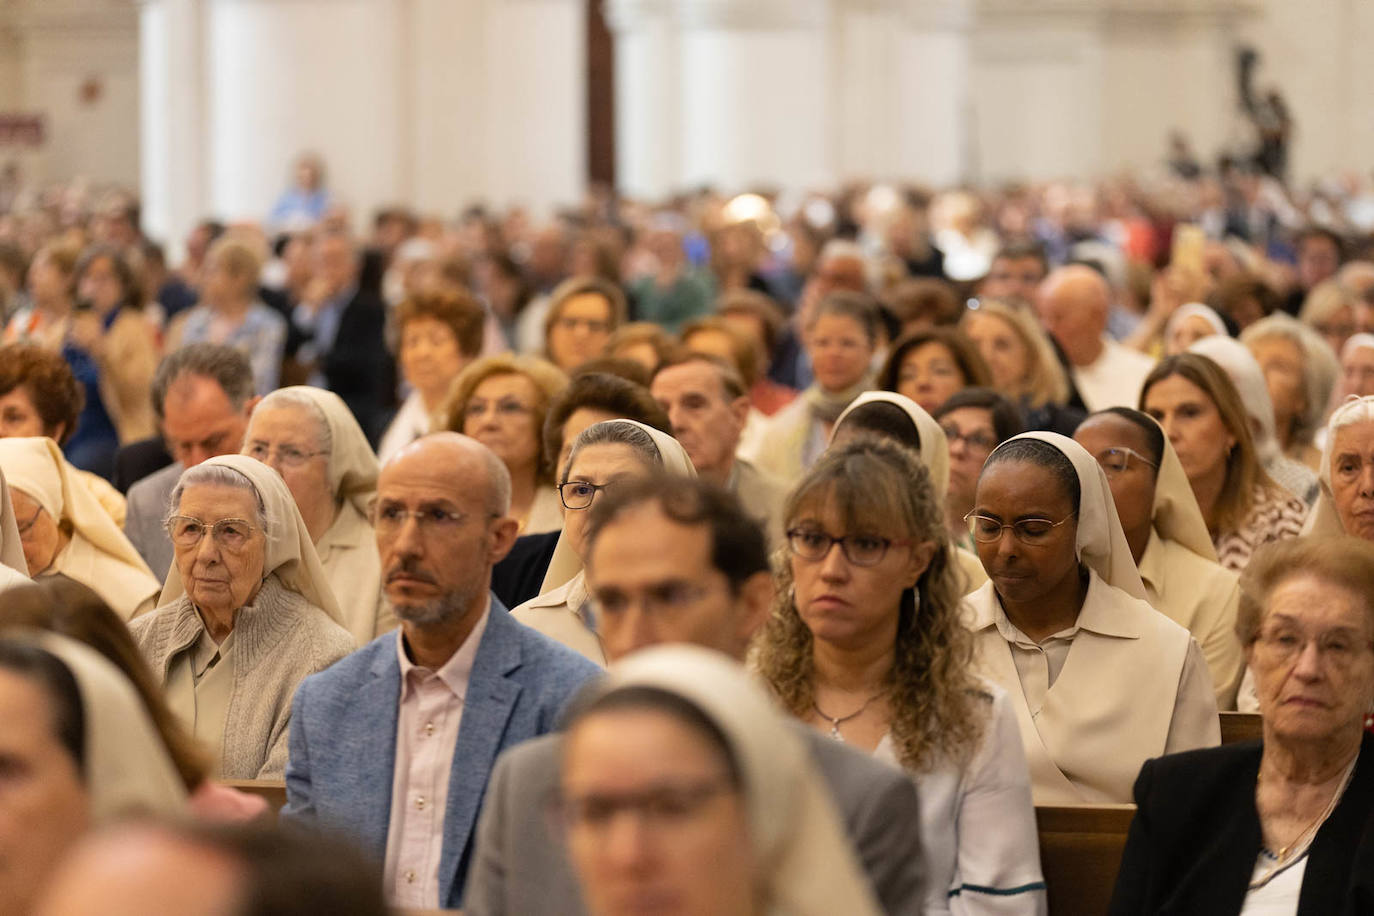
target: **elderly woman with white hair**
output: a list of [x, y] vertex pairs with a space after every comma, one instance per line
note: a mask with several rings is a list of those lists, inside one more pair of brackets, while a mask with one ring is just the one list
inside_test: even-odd
[[1166, 324], [1163, 337], [1165, 355], [1171, 355], [1185, 351], [1198, 340], [1216, 335], [1229, 336], [1228, 330], [1222, 317], [1211, 307], [1198, 303], [1187, 303], [1177, 309]]
[[274, 468], [285, 482], [304, 521], [345, 626], [359, 646], [396, 627], [396, 621], [382, 598], [380, 563], [368, 507], [376, 491], [378, 463], [360, 426], [341, 398], [331, 392], [308, 386], [296, 386], [272, 392], [254, 408], [241, 452]]
[[1340, 378], [1338, 400], [1342, 401], [1351, 396], [1364, 397], [1374, 394], [1374, 334], [1361, 332], [1353, 335], [1348, 339], [1340, 355]]
[[1336, 356], [1325, 341], [1313, 330], [1285, 315], [1270, 315], [1246, 328], [1240, 339], [1250, 350], [1263, 371], [1275, 416], [1275, 431], [1280, 447], [1285, 455], [1314, 469], [1318, 468], [1320, 452], [1313, 444], [1314, 436], [1321, 427], [1340, 371]]
[[260, 462], [244, 456], [217, 456], [184, 472], [172, 494], [167, 528], [175, 554], [158, 610], [133, 621], [130, 631], [173, 708], [194, 735], [213, 750], [216, 776], [229, 779], [282, 778], [285, 769], [292, 696], [302, 680], [354, 651], [353, 638], [338, 624], [339, 612], [305, 524], [282, 477]]

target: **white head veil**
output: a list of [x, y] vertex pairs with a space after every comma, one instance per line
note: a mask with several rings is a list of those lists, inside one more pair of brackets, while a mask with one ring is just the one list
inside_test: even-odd
[[858, 408], [869, 403], [887, 403], [899, 408], [907, 414], [916, 430], [919, 441], [919, 458], [929, 472], [937, 503], [943, 506], [948, 488], [950, 460], [947, 438], [941, 426], [922, 408], [908, 397], [894, 392], [884, 391], [868, 391], [858, 396], [840, 415], [832, 429], [831, 442], [847, 417]]
[[1078, 477], [1080, 488], [1076, 549], [1080, 561], [1095, 571], [1107, 584], [1123, 590], [1134, 597], [1146, 600], [1146, 594], [1128, 543], [1121, 527], [1108, 481], [1096, 459], [1074, 440], [1053, 432], [1034, 431], [1021, 434], [1004, 442], [992, 454], [1019, 440], [1032, 439], [1044, 442], [1058, 450], [1072, 465]]
[[721, 654], [697, 646], [675, 645], [644, 649], [613, 665], [593, 689], [597, 697], [627, 687], [652, 687], [680, 696], [706, 716], [724, 734], [741, 775], [743, 804], [759, 874], [756, 883], [765, 889], [767, 913], [794, 916], [874, 916], [881, 912], [849, 842], [825, 782], [818, 773], [800, 733], [773, 704], [765, 691], [738, 663]]
[[1277, 438], [1275, 413], [1263, 371], [1246, 345], [1237, 340], [1224, 336], [1211, 336], [1196, 341], [1189, 348], [1189, 352], [1196, 353], [1212, 360], [1223, 369], [1234, 384], [1255, 430], [1254, 442], [1261, 461], [1270, 461], [1280, 450]]
[[[696, 478], [697, 472], [685, 450], [676, 439], [643, 423], [627, 419], [613, 419], [590, 425], [583, 435], [593, 429], [611, 424], [628, 424], [648, 434], [655, 444], [664, 471], [671, 475]], [[582, 570], [583, 564], [570, 543], [565, 532], [560, 535], [539, 593], [544, 594], [569, 582]]]
[[0, 469], [0, 564], [27, 578], [27, 565], [24, 555], [16, 518], [7, 482], [2, 469]]
[[1212, 329], [1214, 335], [1229, 336], [1224, 322], [1218, 313], [1211, 308], [1201, 303], [1192, 302], [1180, 306], [1169, 319], [1164, 330], [1163, 339], [1167, 342], [1177, 327], [1184, 321], [1191, 317], [1197, 317], [1203, 319]]
[[[283, 587], [299, 594], [311, 604], [321, 609], [333, 620], [342, 625], [342, 616], [307, 529], [288, 487], [275, 470], [251, 457], [240, 455], [225, 455], [209, 459], [204, 464], [229, 468], [243, 475], [261, 498], [265, 509], [267, 536], [263, 576], [275, 576]], [[165, 606], [186, 593], [175, 560], [170, 568], [159, 603]]]

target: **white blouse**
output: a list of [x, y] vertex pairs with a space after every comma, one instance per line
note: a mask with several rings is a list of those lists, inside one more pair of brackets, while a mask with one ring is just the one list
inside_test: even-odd
[[[945, 762], [925, 772], [911, 774], [920, 798], [922, 851], [927, 865], [927, 891], [922, 913], [926, 916], [1041, 916], [1047, 912], [1046, 892], [1040, 864], [1037, 832], [1027, 762], [1015, 715], [1003, 688], [984, 680], [980, 685], [990, 699], [988, 720], [981, 744], [966, 767]], [[884, 736], [873, 757], [900, 767], [891, 735]]]
[[[1298, 906], [1308, 858], [1304, 856], [1299, 862], [1287, 868], [1262, 887], [1250, 890], [1244, 900], [1242, 909], [1237, 916], [1295, 916]], [[1253, 878], [1258, 878], [1272, 867], [1273, 863], [1262, 850], [1258, 858]]]

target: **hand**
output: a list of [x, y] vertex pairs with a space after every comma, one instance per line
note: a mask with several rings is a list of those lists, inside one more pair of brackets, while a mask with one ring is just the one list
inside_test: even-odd
[[84, 312], [74, 315], [68, 334], [70, 340], [80, 348], [85, 350], [98, 360], [103, 355], [103, 332], [100, 319], [93, 312]]

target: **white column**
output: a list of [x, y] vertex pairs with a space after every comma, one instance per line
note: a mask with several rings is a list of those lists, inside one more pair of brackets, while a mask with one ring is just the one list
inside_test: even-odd
[[892, 119], [897, 128], [898, 176], [936, 186], [955, 184], [967, 179], [967, 161], [972, 142], [972, 104], [969, 83], [969, 0], [905, 0], [894, 79], [900, 90]]
[[832, 184], [837, 177], [838, 141], [835, 132], [833, 66], [835, 53], [830, 0], [678, 0], [683, 33], [682, 64], [683, 81], [682, 184], [715, 183], [731, 189], [763, 183], [781, 187], [807, 187]]
[[412, 67], [407, 90], [412, 100], [414, 203], [424, 211], [450, 217], [466, 203], [483, 198], [487, 191], [484, 125], [488, 92], [485, 42], [486, 10], [482, 0], [413, 0], [411, 24]]
[[404, 74], [408, 4], [399, 0], [209, 0], [207, 91], [210, 202], [215, 212], [228, 219], [262, 219], [288, 182], [290, 164], [301, 150], [317, 151], [327, 164], [329, 186], [351, 207], [355, 224], [360, 224], [379, 205], [409, 198], [409, 123]]
[[585, 0], [486, 0], [487, 104], [481, 123], [472, 127], [472, 140], [485, 146], [485, 198], [497, 203], [520, 203], [542, 210], [581, 199], [586, 183], [587, 108]]
[[139, 73], [142, 219], [146, 233], [168, 246], [168, 258], [174, 263], [180, 259], [179, 249], [195, 221], [207, 214], [204, 85], [204, 10], [202, 0], [144, 0], [139, 9]]
[[656, 200], [678, 189], [681, 175], [681, 137], [682, 103], [680, 43], [673, 0], [608, 0], [604, 11], [615, 37], [615, 106], [617, 182], [622, 193]]

